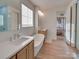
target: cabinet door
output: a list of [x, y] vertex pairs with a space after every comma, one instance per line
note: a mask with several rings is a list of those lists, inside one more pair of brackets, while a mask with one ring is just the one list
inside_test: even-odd
[[34, 59], [34, 41], [32, 41], [28, 46], [28, 59]]
[[23, 50], [22, 50], [18, 53], [17, 54], [17, 59], [27, 59], [27, 51], [25, 47]]
[[9, 58], [12, 59], [16, 59], [16, 56], [11, 57], [13, 58]]

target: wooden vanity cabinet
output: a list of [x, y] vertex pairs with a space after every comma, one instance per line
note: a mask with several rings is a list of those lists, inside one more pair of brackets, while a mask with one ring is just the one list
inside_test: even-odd
[[27, 59], [27, 49], [25, 48], [23, 49], [19, 52], [17, 54], [17, 59]]
[[30, 43], [17, 53], [16, 54], [16, 55], [9, 59], [34, 59], [34, 41], [33, 41]]
[[34, 59], [34, 41], [32, 41], [28, 46], [27, 53], [28, 51], [28, 59]]

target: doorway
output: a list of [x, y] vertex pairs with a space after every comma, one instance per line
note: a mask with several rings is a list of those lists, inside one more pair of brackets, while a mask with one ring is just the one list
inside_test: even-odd
[[58, 17], [57, 18], [57, 39], [64, 39], [65, 38], [65, 34], [66, 30], [65, 32], [66, 26], [66, 20], [64, 16], [60, 16]]

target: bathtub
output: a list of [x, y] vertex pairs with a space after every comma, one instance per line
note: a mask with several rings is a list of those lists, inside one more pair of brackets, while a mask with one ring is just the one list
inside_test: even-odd
[[34, 56], [36, 56], [39, 52], [42, 46], [43, 46], [44, 38], [45, 36], [42, 34], [38, 34], [34, 35]]

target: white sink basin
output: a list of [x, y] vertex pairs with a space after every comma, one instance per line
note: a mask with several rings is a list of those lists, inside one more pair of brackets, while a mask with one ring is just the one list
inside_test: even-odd
[[17, 39], [11, 42], [12, 44], [16, 45], [20, 45], [24, 43], [25, 42], [31, 38], [20, 37], [22, 38], [18, 39]]

